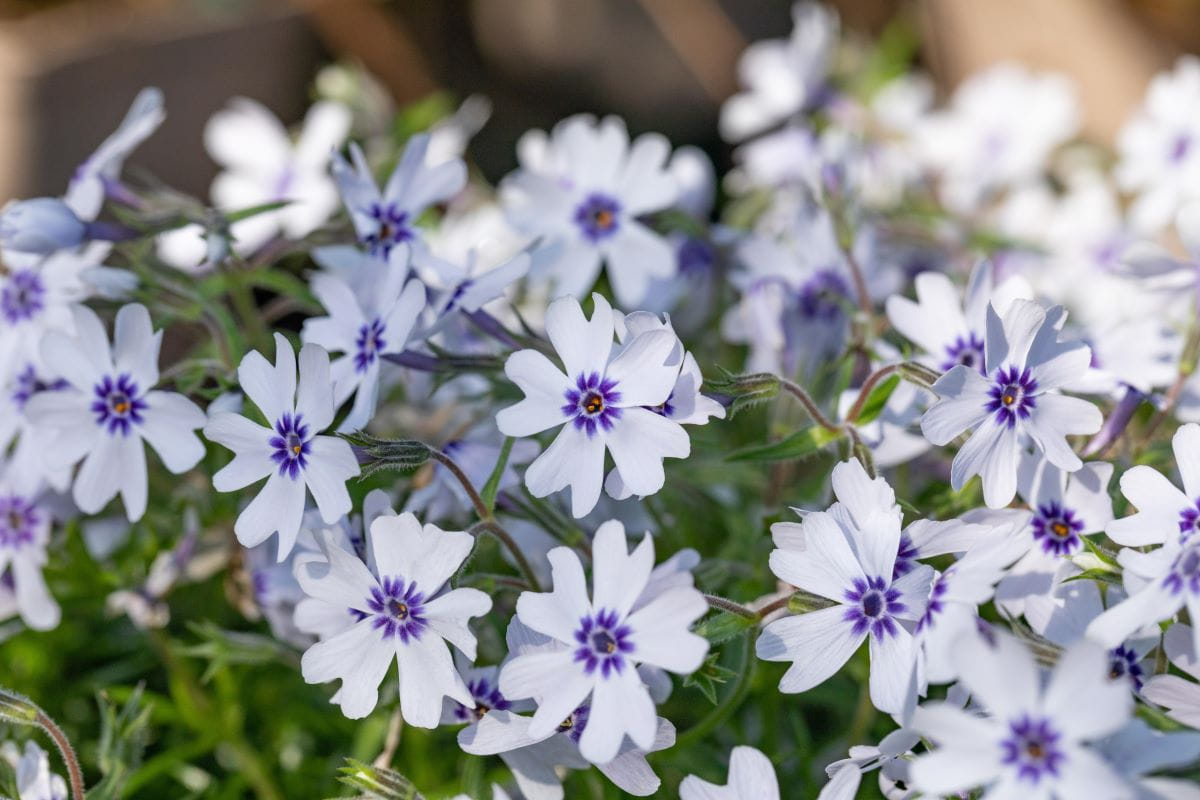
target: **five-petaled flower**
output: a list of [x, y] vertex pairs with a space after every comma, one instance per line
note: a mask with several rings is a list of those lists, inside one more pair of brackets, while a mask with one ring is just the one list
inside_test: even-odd
[[529, 735], [536, 737], [552, 732], [579, 707], [590, 707], [586, 727], [578, 741], [584, 758], [602, 765], [616, 757], [626, 734], [643, 751], [653, 746], [657, 727], [653, 700], [636, 667], [645, 663], [685, 675], [700, 667], [709, 643], [688, 629], [708, 608], [702, 595], [689, 585], [668, 585], [647, 602], [638, 604], [654, 567], [654, 543], [648, 534], [632, 553], [628, 553], [624, 528], [618, 521], [608, 521], [597, 530], [593, 543], [593, 588], [590, 600], [579, 555], [563, 546], [549, 552], [555, 582], [552, 593], [523, 592], [517, 603], [517, 617], [524, 625], [551, 638], [552, 646], [543, 651], [516, 656], [503, 666], [500, 676], [500, 690], [509, 699], [535, 698], [539, 706], [529, 726]]
[[237, 372], [243, 390], [267, 420], [269, 428], [231, 411], [214, 414], [204, 429], [205, 437], [234, 451], [235, 458], [213, 476], [213, 487], [222, 492], [234, 491], [267, 477], [266, 485], [238, 516], [234, 529], [239, 541], [246, 547], [254, 547], [275, 532], [279, 533], [278, 559], [282, 561], [290, 553], [300, 529], [308, 487], [326, 524], [334, 524], [353, 508], [345, 482], [359, 473], [359, 465], [349, 444], [343, 440], [319, 434], [330, 426], [334, 417], [333, 392], [328, 354], [319, 345], [307, 344], [300, 349], [298, 384], [296, 354], [287, 339], [276, 333], [276, 365], [271, 365], [257, 350], [246, 355]]
[[153, 330], [148, 310], [140, 304], [129, 304], [117, 311], [112, 348], [100, 319], [90, 309], [78, 305], [74, 311], [74, 335], [52, 330], [44, 339], [41, 352], [45, 364], [70, 385], [67, 389], [37, 392], [26, 402], [26, 414], [31, 423], [51, 431], [43, 458], [51, 468], [67, 467], [83, 459], [74, 483], [73, 499], [83, 512], [95, 513], [120, 492], [130, 521], [141, 519], [147, 505], [148, 480], [143, 440], [152, 446], [170, 472], [177, 474], [187, 471], [203, 457], [205, 447], [194, 431], [205, 423], [204, 413], [183, 395], [153, 389], [159, 380], [158, 359], [162, 333]]
[[394, 660], [399, 664], [400, 710], [406, 723], [430, 729], [439, 725], [445, 696], [464, 705], [474, 706], [474, 697], [456, 670], [447, 643], [452, 644], [473, 661], [477, 643], [467, 624], [469, 619], [489, 612], [492, 600], [480, 590], [469, 588], [446, 589], [446, 584], [472, 550], [473, 538], [468, 532], [444, 531], [432, 525], [421, 525], [414, 515], [405, 513], [397, 516], [381, 515], [370, 526], [371, 567], [338, 545], [328, 533], [321, 533], [325, 558], [304, 559], [296, 564], [296, 576], [306, 594], [332, 606], [343, 607], [358, 620], [344, 630], [310, 647], [301, 658], [301, 672], [308, 683], [321, 683], [340, 678], [342, 685], [336, 699], [345, 715], [353, 720], [367, 716], [378, 703], [378, 688]]
[[663, 405], [670, 397], [680, 372], [681, 358], [671, 359], [678, 340], [669, 330], [649, 330], [630, 338], [620, 352], [613, 356], [614, 321], [612, 308], [602, 296], [593, 294], [594, 310], [590, 320], [586, 319], [578, 301], [569, 297], [556, 300], [546, 314], [546, 333], [565, 366], [565, 374], [538, 350], [520, 350], [509, 357], [504, 371], [526, 395], [522, 401], [497, 413], [497, 426], [506, 436], [527, 437], [552, 427], [562, 426], [554, 441], [526, 470], [526, 484], [535, 496], [542, 497], [570, 486], [573, 516], [582, 517], [596, 506], [604, 479], [605, 449], [610, 453], [626, 494], [650, 495], [662, 488], [665, 480], [662, 461], [665, 457], [684, 458], [690, 451], [690, 439], [679, 423], [651, 409]]

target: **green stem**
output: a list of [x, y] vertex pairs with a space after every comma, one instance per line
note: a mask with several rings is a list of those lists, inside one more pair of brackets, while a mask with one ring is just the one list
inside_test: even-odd
[[66, 735], [51, 718], [39, 709], [36, 722], [53, 740], [61, 755], [66, 767], [73, 800], [85, 800], [85, 792], [82, 771], [74, 751]]

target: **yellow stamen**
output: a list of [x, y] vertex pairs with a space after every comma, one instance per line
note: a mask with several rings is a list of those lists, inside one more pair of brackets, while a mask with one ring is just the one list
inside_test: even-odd
[[607, 210], [600, 210], [595, 212], [594, 219], [595, 223], [600, 229], [605, 229], [612, 227], [614, 220], [614, 216], [612, 212]]
[[118, 414], [122, 414], [126, 413], [129, 409], [129, 403], [125, 401], [120, 401], [114, 404], [114, 409]]
[[1016, 398], [1010, 394], [1005, 394], [1002, 398], [1003, 405], [1009, 406], [1014, 403]]
[[1051, 525], [1051, 529], [1056, 536], [1061, 537], [1065, 537], [1070, 533], [1067, 525], [1062, 522], [1056, 522]]

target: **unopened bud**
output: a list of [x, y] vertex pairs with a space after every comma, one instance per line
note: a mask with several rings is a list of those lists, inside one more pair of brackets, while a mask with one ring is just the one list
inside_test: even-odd
[[0, 215], [0, 246], [16, 251], [40, 254], [49, 254], [59, 250], [73, 248], [82, 244], [87, 234], [87, 225], [62, 201], [56, 198], [42, 197], [10, 203]]

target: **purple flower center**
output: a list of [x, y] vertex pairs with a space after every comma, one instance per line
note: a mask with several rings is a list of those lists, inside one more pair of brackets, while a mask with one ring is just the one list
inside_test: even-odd
[[1035, 541], [1039, 542], [1044, 552], [1057, 556], [1069, 556], [1078, 550], [1082, 544], [1080, 534], [1084, 526], [1083, 520], [1078, 518], [1073, 510], [1060, 506], [1056, 501], [1043, 505], [1039, 505], [1032, 521], [1033, 534]]
[[308, 426], [302, 422], [302, 414], [293, 414], [285, 412], [275, 423], [274, 430], [276, 435], [270, 438], [269, 444], [272, 449], [271, 458], [278, 466], [278, 473], [295, 480], [307, 464], [307, 456], [311, 448]]
[[424, 610], [425, 595], [419, 591], [415, 582], [407, 583], [399, 575], [383, 578], [381, 587], [373, 587], [366, 606], [374, 617], [372, 628], [382, 630], [382, 639], [398, 638], [406, 645], [410, 639], [417, 641], [428, 625]]
[[856, 577], [852, 588], [845, 591], [845, 600], [850, 606], [845, 612], [843, 619], [852, 624], [854, 634], [859, 635], [868, 631], [878, 638], [895, 635], [899, 629], [892, 616], [906, 610], [906, 605], [899, 600], [901, 592], [891, 587], [883, 577], [876, 577], [865, 580]]
[[598, 426], [606, 431], [611, 430], [615, 420], [621, 417], [621, 409], [612, 405], [621, 399], [621, 393], [616, 390], [617, 382], [607, 379], [602, 379], [598, 372], [593, 372], [587, 375], [582, 373], [577, 376], [575, 387], [564, 391], [566, 402], [561, 409], [566, 418], [573, 419], [575, 428], [585, 430], [589, 437], [594, 435]]
[[1048, 719], [1035, 719], [1026, 715], [1010, 723], [1009, 736], [1001, 742], [1003, 764], [1014, 766], [1017, 770], [1018, 778], [1036, 785], [1047, 775], [1057, 775], [1066, 755], [1058, 748], [1059, 733], [1054, 730]]
[[1144, 672], [1140, 664], [1140, 658], [1135, 651], [1122, 645], [1109, 652], [1109, 679], [1116, 680], [1125, 677], [1130, 681], [1135, 691], [1140, 691], [1143, 685], [1143, 678]]
[[918, 555], [917, 549], [910, 536], [906, 533], [901, 533], [896, 560], [893, 569], [892, 580], [894, 581], [911, 571], [915, 568]]
[[624, 669], [626, 656], [634, 651], [631, 639], [632, 629], [621, 623], [615, 610], [600, 609], [593, 615], [582, 617], [580, 627], [573, 633], [578, 645], [573, 660], [583, 664], [585, 674], [589, 676], [599, 670], [602, 677], [607, 678], [612, 674], [619, 673]]
[[958, 365], [962, 365], [976, 369], [982, 374], [986, 375], [986, 370], [983, 340], [975, 332], [971, 332], [965, 337], [960, 335], [945, 346], [945, 357], [940, 365], [941, 371], [947, 371]]
[[381, 205], [376, 203], [371, 206], [368, 213], [376, 224], [375, 230], [367, 235], [364, 240], [372, 254], [384, 258], [388, 256], [392, 248], [397, 244], [410, 241], [414, 235], [411, 226], [408, 212], [399, 209], [392, 203]]
[[590, 706], [584, 705], [575, 709], [556, 729], [558, 733], [564, 733], [573, 741], [577, 743], [586, 728], [590, 714]]
[[356, 339], [356, 348], [354, 359], [356, 371], [361, 373], [366, 371], [378, 358], [378, 353], [382, 351], [385, 346], [385, 341], [383, 337], [386, 327], [382, 320], [377, 317], [369, 323], [361, 326]]
[[1185, 589], [1193, 595], [1200, 595], [1200, 544], [1191, 544], [1176, 556], [1175, 560], [1167, 574], [1163, 579], [1163, 585], [1174, 594], [1178, 594]]
[[825, 269], [817, 272], [801, 286], [798, 292], [798, 309], [801, 316], [808, 320], [827, 321], [834, 321], [842, 318], [850, 293], [848, 284], [839, 272], [831, 269]]
[[1182, 541], [1187, 541], [1200, 527], [1200, 497], [1190, 506], [1186, 507], [1180, 512], [1179, 525], [1180, 537]]
[[128, 435], [131, 425], [143, 422], [142, 412], [148, 408], [136, 382], [128, 374], [122, 373], [114, 380], [112, 376], [106, 376], [93, 387], [95, 397], [89, 409], [96, 415], [96, 423], [107, 431], [109, 435]]
[[17, 375], [13, 393], [11, 397], [18, 409], [23, 409], [28, 400], [35, 394], [42, 391], [54, 391], [65, 389], [68, 385], [66, 381], [62, 379], [47, 381], [39, 378], [33, 365], [28, 363], [25, 368]]
[[592, 193], [576, 209], [574, 220], [585, 238], [594, 245], [614, 235], [619, 229], [619, 215], [622, 207], [614, 198], [600, 193]]
[[1010, 428], [1014, 428], [1018, 419], [1024, 420], [1028, 418], [1032, 409], [1036, 407], [1036, 393], [1038, 386], [1028, 367], [1018, 374], [1016, 367], [1000, 368], [997, 373], [994, 384], [989, 393], [991, 399], [985, 406], [988, 410], [994, 412], [998, 422]]
[[45, 289], [38, 274], [31, 270], [17, 270], [12, 273], [8, 281], [0, 291], [0, 312], [10, 324], [15, 324], [23, 320], [29, 320], [44, 309]]
[[14, 549], [18, 549], [33, 542], [36, 528], [41, 521], [41, 516], [36, 505], [27, 498], [18, 495], [0, 496], [0, 547]]
[[470, 692], [475, 701], [475, 707], [467, 707], [460, 703], [456, 703], [453, 711], [455, 718], [462, 722], [467, 723], [478, 721], [487, 713], [492, 710], [506, 710], [511, 708], [511, 704], [503, 695], [497, 686], [493, 686], [487, 678], [480, 677], [467, 683]]

